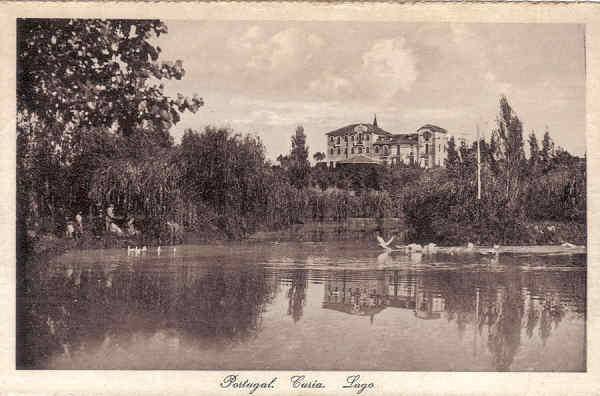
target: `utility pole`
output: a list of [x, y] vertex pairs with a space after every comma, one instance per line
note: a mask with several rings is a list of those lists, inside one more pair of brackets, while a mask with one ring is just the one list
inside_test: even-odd
[[481, 176], [480, 145], [480, 137], [479, 126], [480, 125], [476, 124], [477, 138], [477, 190], [477, 199], [480, 200], [481, 198]]

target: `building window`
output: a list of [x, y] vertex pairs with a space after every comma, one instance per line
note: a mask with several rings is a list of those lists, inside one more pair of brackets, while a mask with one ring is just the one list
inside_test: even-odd
[[341, 154], [341, 151], [339, 147], [337, 150], [337, 153], [338, 155]]
[[384, 146], [384, 153], [387, 155], [389, 152], [388, 146]]
[[351, 153], [354, 154], [355, 152], [354, 146], [351, 150]]
[[346, 136], [344, 136], [344, 141], [347, 142], [348, 142], [348, 137]]
[[378, 146], [375, 146], [375, 153], [379, 153], [379, 149]]
[[337, 137], [337, 144], [340, 144], [340, 137]]
[[429, 152], [429, 146], [427, 143], [425, 146], [425, 153], [428, 154]]
[[439, 144], [438, 147], [438, 151], [442, 152], [441, 151], [441, 144]]
[[354, 141], [354, 135], [351, 136], [351, 141]]
[[334, 154], [334, 150], [332, 147], [330, 150], [330, 154], [333, 155]]
[[366, 140], [369, 140], [370, 139], [370, 135], [368, 134], [366, 134], [365, 137]]
[[348, 150], [349, 149], [345, 148], [344, 153], [347, 154], [348, 154]]
[[330, 136], [330, 140], [329, 138], [330, 142], [334, 142], [334, 137], [332, 136]]
[[362, 154], [362, 147], [358, 147], [358, 153], [361, 154]]
[[366, 153], [369, 153], [369, 147], [366, 147]]

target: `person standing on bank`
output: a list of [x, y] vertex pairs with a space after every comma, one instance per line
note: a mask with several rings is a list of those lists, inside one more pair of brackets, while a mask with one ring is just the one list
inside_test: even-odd
[[82, 215], [82, 213], [80, 210], [75, 217], [77, 229], [77, 233], [81, 236], [83, 235]]
[[106, 231], [110, 231], [112, 222], [113, 222], [114, 218], [114, 205], [112, 204], [110, 204], [107, 209], [106, 217], [105, 219]]

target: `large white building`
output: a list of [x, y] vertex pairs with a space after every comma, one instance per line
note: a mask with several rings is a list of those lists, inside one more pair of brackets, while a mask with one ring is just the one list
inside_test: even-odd
[[427, 124], [419, 128], [415, 133], [403, 134], [393, 134], [378, 127], [376, 116], [372, 124], [352, 124], [327, 133], [327, 162], [332, 167], [347, 163], [367, 163], [380, 164], [386, 166], [395, 166], [402, 163], [407, 165], [411, 164], [426, 168], [430, 168], [444, 165], [447, 154], [448, 132], [444, 129], [434, 125]]

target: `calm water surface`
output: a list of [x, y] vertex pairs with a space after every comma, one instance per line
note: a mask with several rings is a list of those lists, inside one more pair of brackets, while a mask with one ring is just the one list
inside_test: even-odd
[[526, 253], [526, 249], [506, 249], [496, 258], [469, 254], [454, 256], [440, 253], [431, 256], [382, 253], [375, 243], [357, 242], [324, 243], [240, 244], [213, 246], [178, 246], [175, 252], [164, 247], [159, 257], [153, 248], [142, 257], [128, 257], [125, 249], [70, 253], [48, 264], [48, 271], [36, 273], [19, 305], [22, 313], [20, 356], [22, 368], [73, 369], [239, 369], [340, 370], [583, 371], [585, 366], [586, 253], [560, 254], [549, 248], [538, 248], [536, 253]]

